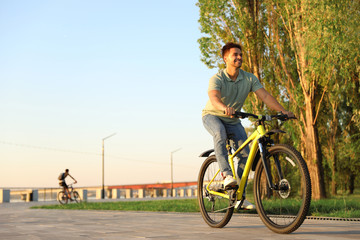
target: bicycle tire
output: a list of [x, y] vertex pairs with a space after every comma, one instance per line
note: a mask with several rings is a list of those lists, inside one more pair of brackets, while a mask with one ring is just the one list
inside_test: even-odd
[[74, 191], [73, 194], [73, 198], [76, 203], [80, 203], [81, 201], [81, 199], [79, 193], [76, 191]]
[[[287, 145], [278, 144], [269, 148], [266, 160], [268, 161], [273, 183], [279, 186], [281, 190], [271, 190], [268, 186], [262, 160], [257, 164], [254, 182], [254, 193], [256, 208], [259, 215], [264, 224], [271, 230], [275, 232], [284, 234], [293, 232], [301, 226], [308, 213], [311, 200], [311, 184], [310, 177], [306, 163], [299, 152], [292, 147]], [[280, 168], [275, 163], [276, 157], [279, 161]], [[280, 179], [279, 168], [284, 176]]]
[[59, 192], [57, 196], [57, 198], [59, 202], [59, 203], [63, 205], [68, 203], [68, 197], [66, 193], [65, 195], [65, 193], [63, 190]]
[[[198, 201], [200, 209], [201, 214], [204, 220], [210, 227], [217, 228], [221, 228], [225, 226], [230, 220], [234, 211], [234, 207], [229, 207], [229, 200], [221, 197], [209, 194], [206, 188], [207, 185], [217, 172], [219, 168], [216, 158], [213, 154], [207, 158], [201, 166], [198, 178]], [[219, 174], [214, 180], [209, 188], [222, 188], [223, 182], [223, 177]]]

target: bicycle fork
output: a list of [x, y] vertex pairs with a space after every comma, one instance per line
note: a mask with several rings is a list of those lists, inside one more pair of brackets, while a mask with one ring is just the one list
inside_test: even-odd
[[[271, 174], [269, 164], [266, 158], [267, 154], [267, 150], [265, 146], [264, 148], [264, 141], [261, 137], [258, 141], [259, 150], [260, 152], [261, 158], [265, 172], [268, 184], [268, 187], [272, 190], [279, 190], [279, 186], [278, 185], [273, 183]], [[277, 156], [275, 155], [273, 156], [275, 165], [277, 170], [278, 176], [279, 174], [280, 179], [283, 179], [283, 176], [279, 160]]]

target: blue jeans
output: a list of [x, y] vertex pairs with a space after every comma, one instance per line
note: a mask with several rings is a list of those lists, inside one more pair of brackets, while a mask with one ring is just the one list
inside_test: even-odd
[[[231, 135], [231, 144], [233, 149], [237, 149], [247, 138], [245, 130], [240, 121], [236, 125], [232, 124], [226, 123], [216, 116], [209, 114], [202, 117], [203, 124], [209, 133], [213, 136], [215, 155], [217, 159], [219, 166], [220, 170], [224, 176], [229, 175], [233, 176], [230, 166], [228, 162], [228, 153], [226, 147], [226, 141], [229, 135]], [[243, 172], [249, 153], [249, 148], [247, 145], [241, 152], [237, 154], [238, 162], [235, 161], [235, 169], [239, 179], [242, 177]], [[236, 166], [237, 162], [237, 168]]]

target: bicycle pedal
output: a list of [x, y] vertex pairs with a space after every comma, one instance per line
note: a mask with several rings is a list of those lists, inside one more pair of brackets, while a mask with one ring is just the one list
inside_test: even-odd
[[237, 199], [237, 189], [233, 189], [228, 191], [229, 199], [229, 205], [230, 207], [234, 207], [236, 203]]

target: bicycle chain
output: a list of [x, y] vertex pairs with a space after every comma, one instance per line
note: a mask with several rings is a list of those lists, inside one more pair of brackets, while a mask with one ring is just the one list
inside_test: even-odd
[[235, 188], [233, 189], [227, 190], [229, 197], [229, 206], [225, 208], [217, 210], [218, 211], [214, 211], [214, 213], [223, 211], [224, 210], [232, 208], [236, 206], [237, 198], [237, 188]]

